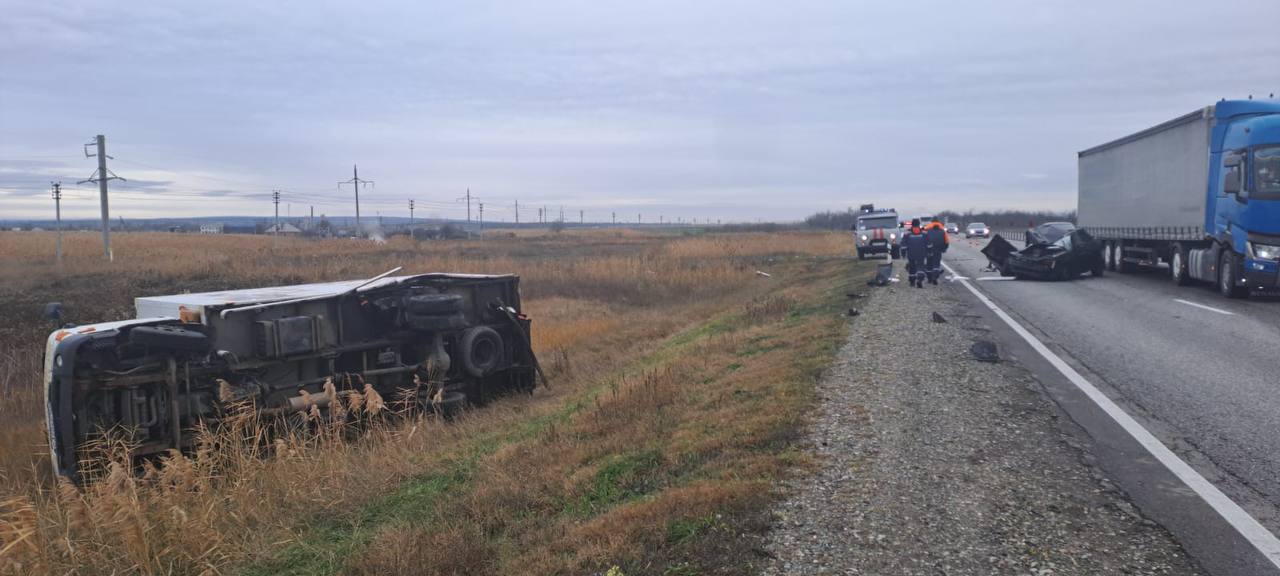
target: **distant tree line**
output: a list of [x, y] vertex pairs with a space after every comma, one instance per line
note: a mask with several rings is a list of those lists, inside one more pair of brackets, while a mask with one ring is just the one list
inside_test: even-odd
[[851, 208], [844, 211], [824, 211], [808, 216], [804, 221], [805, 225], [811, 228], [842, 230], [849, 230], [855, 226], [858, 212]]

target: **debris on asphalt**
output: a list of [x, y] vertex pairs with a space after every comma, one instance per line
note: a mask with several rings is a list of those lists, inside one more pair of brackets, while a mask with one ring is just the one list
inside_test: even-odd
[[1000, 359], [997, 345], [993, 342], [984, 340], [977, 340], [970, 347], [970, 352], [975, 359], [984, 362], [994, 363], [999, 362]]
[[947, 319], [940, 314], [938, 312], [934, 311], [931, 318], [934, 323], [947, 323]]
[[862, 298], [866, 295], [856, 292], [846, 292], [846, 298], [851, 299], [857, 299]]
[[771, 274], [768, 273], [760, 270], [755, 270], [755, 274], [761, 277], [768, 278], [772, 278]]
[[[927, 290], [888, 288], [869, 296], [836, 360], [816, 386], [817, 405], [801, 443], [814, 465], [779, 485], [770, 530], [754, 555], [758, 573], [772, 576], [825, 574], [902, 575], [1083, 575], [1128, 574], [1179, 576], [1200, 574], [1198, 567], [1163, 528], [1145, 519], [1120, 490], [1108, 490], [1105, 475], [1091, 464], [1092, 439], [1063, 432], [1056, 407], [1043, 396], [1033, 377], [1014, 362], [988, 363], [957, 361], [956, 352], [970, 345], [974, 331], [989, 332], [977, 305], [956, 298], [959, 287]], [[930, 310], [946, 315], [947, 324], [932, 324]]]
[[846, 314], [850, 317], [858, 316], [861, 312], [856, 308], [849, 308]]

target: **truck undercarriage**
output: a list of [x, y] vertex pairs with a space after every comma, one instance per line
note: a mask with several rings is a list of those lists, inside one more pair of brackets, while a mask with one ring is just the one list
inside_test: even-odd
[[325, 406], [324, 386], [331, 382], [338, 391], [371, 389], [383, 396], [427, 408], [453, 407], [512, 391], [532, 391], [538, 366], [530, 344], [530, 320], [520, 313], [518, 276], [429, 274], [349, 282], [137, 299], [139, 319], [60, 330], [50, 336], [46, 365], [46, 404], [54, 471], [78, 481], [86, 444], [108, 433], [124, 433], [134, 445], [137, 458], [193, 445], [192, 429], [200, 422], [216, 422], [232, 404], [249, 405], [263, 413], [287, 413]]

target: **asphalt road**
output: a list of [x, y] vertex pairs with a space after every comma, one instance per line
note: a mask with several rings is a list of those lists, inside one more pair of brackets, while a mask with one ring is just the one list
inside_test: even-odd
[[[977, 251], [986, 241], [956, 239], [945, 260], [959, 274], [974, 280], [979, 289], [1083, 374], [1163, 442], [1274, 533], [1280, 533], [1280, 299], [1264, 298], [1242, 301], [1224, 299], [1208, 286], [1175, 287], [1160, 270], [1131, 274], [1108, 273], [1102, 278], [1083, 277], [1069, 282], [982, 280], [999, 275], [982, 271], [987, 259]], [[1128, 486], [1129, 491], [1144, 489], [1140, 486]]]

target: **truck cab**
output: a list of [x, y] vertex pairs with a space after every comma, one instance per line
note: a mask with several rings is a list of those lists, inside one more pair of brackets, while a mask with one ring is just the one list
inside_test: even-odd
[[1220, 282], [1224, 291], [1233, 291], [1237, 294], [1252, 289], [1280, 288], [1280, 101], [1221, 101], [1214, 106], [1215, 124], [1211, 133], [1210, 178], [1207, 203], [1215, 208], [1206, 214], [1205, 228], [1222, 246]]

